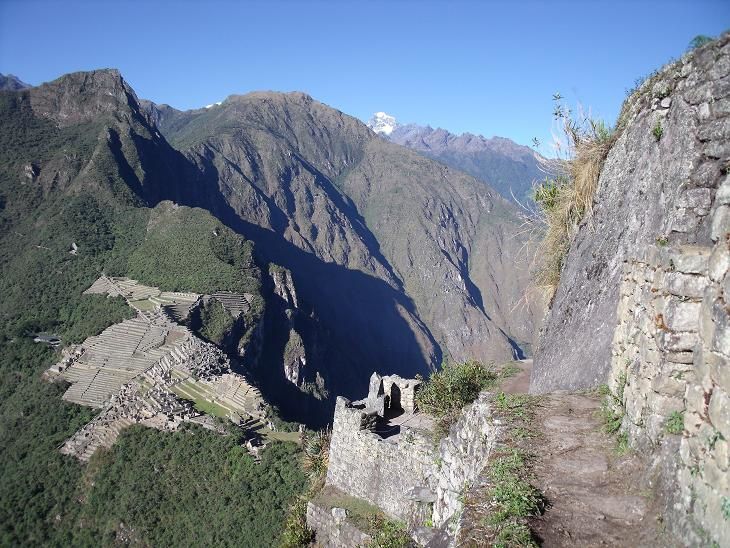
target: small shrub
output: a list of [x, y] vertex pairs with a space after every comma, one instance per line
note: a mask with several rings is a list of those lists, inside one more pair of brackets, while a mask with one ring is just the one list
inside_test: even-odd
[[689, 42], [687, 50], [693, 50], [703, 46], [715, 40], [714, 38], [706, 35], [697, 35]]
[[724, 496], [722, 498], [721, 507], [724, 519], [726, 520], [730, 520], [730, 497]]
[[400, 522], [388, 519], [378, 515], [373, 515], [368, 518], [368, 523], [372, 538], [367, 546], [370, 548], [407, 548], [413, 546], [413, 543], [404, 524]]
[[300, 497], [290, 506], [282, 535], [280, 545], [281, 548], [298, 548], [309, 545], [314, 539], [314, 531], [307, 526], [306, 517], [307, 499]]
[[601, 121], [585, 116], [576, 117], [559, 101], [563, 98], [558, 94], [554, 97], [555, 103], [554, 117], [561, 125], [567, 145], [566, 157], [552, 163], [553, 177], [546, 180], [535, 188], [534, 198], [540, 209], [540, 217], [546, 226], [545, 235], [542, 242], [542, 262], [535, 274], [536, 284], [545, 289], [550, 299], [554, 296], [567, 253], [581, 221], [592, 211], [593, 201], [602, 167], [617, 135], [615, 131]]
[[682, 433], [684, 429], [684, 416], [682, 412], [678, 411], [675, 411], [670, 414], [668, 419], [665, 424], [665, 428], [668, 433], [672, 434], [677, 435]]
[[630, 448], [628, 438], [628, 434], [624, 432], [618, 435], [616, 440], [615, 453], [620, 456], [625, 454], [629, 452]]
[[329, 447], [331, 435], [330, 430], [322, 430], [305, 436], [303, 447], [304, 453], [302, 466], [313, 484], [321, 483], [326, 475], [329, 461]]
[[669, 239], [665, 236], [658, 236], [655, 240], [655, 241], [660, 247], [664, 247], [667, 246]]
[[609, 434], [616, 434], [620, 428], [623, 418], [623, 413], [617, 413], [613, 408], [609, 398], [604, 398], [600, 411], [600, 415], [603, 422], [603, 430]]
[[664, 131], [660, 121], [658, 119], [655, 125], [652, 130], [652, 134], [658, 143], [661, 139], [663, 135], [663, 131]]
[[499, 376], [495, 372], [476, 361], [467, 361], [462, 363], [448, 363], [440, 370], [432, 374], [416, 394], [416, 404], [420, 410], [437, 418], [442, 418], [459, 411], [465, 406], [473, 402], [482, 390], [494, 385]]

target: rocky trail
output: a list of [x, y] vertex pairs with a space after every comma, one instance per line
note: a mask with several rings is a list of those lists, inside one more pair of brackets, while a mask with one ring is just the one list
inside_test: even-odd
[[[658, 509], [645, 476], [646, 464], [640, 455], [632, 452], [620, 453], [615, 436], [605, 433], [600, 415], [601, 397], [595, 393], [556, 392], [539, 397], [532, 428], [537, 433], [531, 445], [537, 459], [533, 468], [533, 483], [547, 499], [547, 509], [542, 516], [531, 519], [530, 526], [540, 545], [547, 547], [580, 546], [610, 546], [625, 547], [678, 545], [662, 533]], [[505, 392], [516, 394], [527, 392], [532, 361], [525, 361], [520, 364], [522, 372], [504, 382], [502, 388]]]

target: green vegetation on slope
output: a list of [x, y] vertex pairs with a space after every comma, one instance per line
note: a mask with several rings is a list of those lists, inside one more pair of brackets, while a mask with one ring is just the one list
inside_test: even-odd
[[200, 334], [211, 342], [220, 345], [227, 334], [233, 325], [234, 321], [233, 317], [227, 312], [221, 303], [214, 299], [211, 299], [206, 303], [200, 306], [200, 317], [201, 325]]
[[152, 211], [147, 233], [142, 243], [132, 254], [129, 261], [128, 276], [168, 291], [191, 291], [201, 293], [210, 293], [221, 290], [259, 294], [259, 279], [260, 275], [252, 257], [252, 244], [224, 226], [204, 210], [176, 206], [168, 202], [163, 202]]
[[494, 386], [499, 378], [498, 373], [476, 361], [467, 361], [462, 363], [447, 363], [439, 370], [433, 373], [430, 377], [421, 387], [416, 394], [416, 404], [419, 410], [434, 416], [438, 419], [438, 434], [445, 434], [461, 412], [462, 408], [475, 400], [481, 391]]
[[[226, 535], [231, 545], [271, 546], [281, 528], [285, 508], [293, 494], [302, 490], [305, 481], [295, 462], [295, 446], [274, 444], [263, 453], [262, 465], [254, 465], [236, 439], [196, 430], [172, 434], [136, 428], [120, 436], [119, 445], [85, 469], [75, 459], [58, 453], [59, 445], [93, 417], [94, 411], [61, 400], [65, 387], [41, 381], [41, 373], [60, 357], [53, 349], [31, 342], [34, 332], [47, 332], [60, 336], [65, 344], [79, 342], [134, 313], [121, 299], [81, 295], [101, 273], [128, 276], [133, 268], [140, 282], [170, 289], [245, 290], [258, 295], [258, 273], [252, 266], [250, 244], [222, 229], [223, 238], [214, 239], [215, 220], [204, 211], [180, 208], [169, 214], [180, 219], [171, 232], [148, 224], [166, 214], [165, 204], [154, 210], [140, 206], [139, 199], [120, 177], [121, 166], [103, 140], [96, 140], [104, 127], [87, 125], [57, 128], [49, 121], [33, 116], [25, 95], [0, 93], [0, 326], [0, 546], [32, 545], [99, 546], [138, 540], [149, 545], [200, 544]], [[39, 165], [41, 174], [58, 172], [59, 185], [24, 178], [24, 165]], [[165, 268], [175, 266], [169, 276], [181, 281], [179, 287], [155, 272], [154, 267]], [[79, 247], [76, 254], [69, 253], [73, 242]]]
[[[297, 465], [298, 449], [294, 443], [272, 443], [262, 452], [260, 464], [256, 464], [234, 435], [222, 436], [200, 428], [188, 428], [172, 434], [164, 434], [141, 427], [132, 427], [123, 433], [112, 449], [99, 455], [99, 468], [86, 483], [94, 483], [84, 495], [85, 501], [81, 515], [89, 540], [100, 538], [114, 540], [124, 523], [132, 532], [128, 534], [137, 542], [153, 546], [270, 546], [281, 530], [287, 506], [292, 497], [304, 489], [307, 480]], [[90, 463], [90, 473], [94, 468], [94, 463]]]

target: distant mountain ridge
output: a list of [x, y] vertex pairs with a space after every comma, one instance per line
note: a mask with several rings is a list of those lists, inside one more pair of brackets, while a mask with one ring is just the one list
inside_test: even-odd
[[416, 151], [428, 157], [465, 172], [493, 187], [505, 198], [523, 203], [530, 200], [534, 181], [542, 179], [544, 174], [540, 167], [543, 160], [541, 156], [530, 148], [503, 137], [488, 138], [470, 133], [454, 134], [445, 129], [415, 124], [399, 124], [395, 118], [383, 112], [377, 112], [368, 123], [368, 127], [388, 140]]
[[16, 76], [12, 74], [4, 74], [0, 73], [0, 90], [15, 91], [25, 89], [31, 87], [30, 85], [25, 83]]

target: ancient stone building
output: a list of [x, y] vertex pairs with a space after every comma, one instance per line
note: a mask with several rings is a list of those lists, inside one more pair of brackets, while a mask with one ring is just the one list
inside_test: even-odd
[[[502, 435], [502, 423], [494, 416], [488, 393], [484, 393], [472, 404], [465, 408], [447, 436], [440, 440], [434, 433], [434, 423], [431, 417], [419, 412], [415, 404], [415, 395], [420, 385], [420, 380], [372, 374], [367, 398], [353, 402], [339, 396], [336, 405], [325, 488], [344, 497], [364, 501], [382, 510], [386, 515], [405, 523], [413, 535], [426, 540], [438, 535], [453, 535], [465, 491], [478, 475]], [[361, 543], [363, 531], [359, 531], [346, 519], [347, 509], [328, 506], [326, 502], [316, 498], [308, 506], [308, 523], [317, 533], [317, 544], [324, 546], [356, 546]]]

